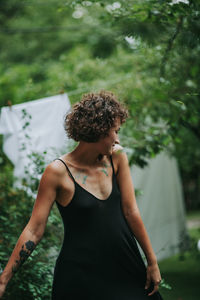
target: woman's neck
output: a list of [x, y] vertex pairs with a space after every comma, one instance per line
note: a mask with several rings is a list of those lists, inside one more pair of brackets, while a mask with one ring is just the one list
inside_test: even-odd
[[73, 161], [78, 164], [83, 165], [89, 165], [94, 166], [98, 165], [102, 160], [103, 162], [104, 155], [100, 153], [99, 149], [98, 151], [98, 146], [95, 145], [95, 143], [92, 143], [80, 142], [76, 148], [70, 153], [66, 156], [68, 157], [70, 161]]

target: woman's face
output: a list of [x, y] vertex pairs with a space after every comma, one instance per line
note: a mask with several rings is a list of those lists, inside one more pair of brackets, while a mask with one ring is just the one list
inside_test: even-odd
[[116, 119], [114, 127], [112, 127], [109, 131], [109, 132], [107, 136], [99, 140], [100, 146], [102, 150], [101, 149], [101, 154], [104, 155], [111, 155], [113, 151], [115, 144], [119, 144], [120, 142], [119, 140], [118, 133], [120, 129], [121, 124], [120, 119]]

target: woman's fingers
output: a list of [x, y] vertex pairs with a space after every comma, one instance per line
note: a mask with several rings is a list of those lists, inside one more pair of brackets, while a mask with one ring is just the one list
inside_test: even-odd
[[148, 289], [150, 287], [151, 279], [148, 275], [147, 277], [145, 287], [145, 289]]
[[154, 293], [158, 291], [159, 285], [161, 281], [161, 277], [159, 269], [157, 262], [156, 264], [150, 265], [147, 266], [147, 277], [146, 282], [145, 289], [148, 289], [151, 285], [153, 282], [153, 290], [147, 295], [150, 296], [154, 294]]
[[154, 288], [148, 295], [148, 296], [152, 296], [154, 293], [158, 291], [160, 282], [162, 281], [160, 279], [158, 282], [157, 280], [154, 284]]
[[154, 285], [154, 288], [152, 292], [148, 294], [148, 296], [152, 296], [154, 293], [158, 291], [158, 285]]

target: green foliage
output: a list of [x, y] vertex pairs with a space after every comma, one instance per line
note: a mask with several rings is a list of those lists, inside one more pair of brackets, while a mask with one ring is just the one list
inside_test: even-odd
[[196, 228], [198, 229], [194, 229], [190, 230], [190, 239], [189, 239], [187, 247], [183, 248], [181, 252], [179, 254], [179, 258], [182, 262], [183, 261], [188, 259], [188, 255], [192, 256], [197, 261], [199, 261], [200, 259], [200, 252], [197, 247], [197, 243], [199, 239], [200, 235], [200, 228]]
[[164, 299], [169, 300], [185, 299], [192, 300], [198, 300], [199, 296], [198, 292], [199, 286], [198, 282], [199, 282], [200, 271], [199, 264], [200, 253], [197, 249], [197, 242], [200, 236], [200, 229], [199, 228], [195, 229], [189, 229], [190, 240], [190, 244], [189, 248], [181, 253], [174, 256], [166, 259], [160, 262], [159, 264], [162, 276], [168, 283], [168, 284], [172, 286], [172, 289], [163, 289], [161, 286], [161, 293]]

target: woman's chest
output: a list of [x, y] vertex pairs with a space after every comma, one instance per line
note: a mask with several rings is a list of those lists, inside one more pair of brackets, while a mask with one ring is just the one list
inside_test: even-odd
[[63, 179], [56, 200], [65, 207], [71, 201], [75, 193], [75, 189], [79, 189], [79, 195], [81, 192], [83, 196], [87, 197], [93, 197], [99, 200], [107, 200], [110, 195], [112, 191], [113, 185], [113, 180], [112, 168], [104, 168], [89, 172], [85, 170], [73, 170], [71, 167], [70, 171], [73, 178], [67, 174]]

